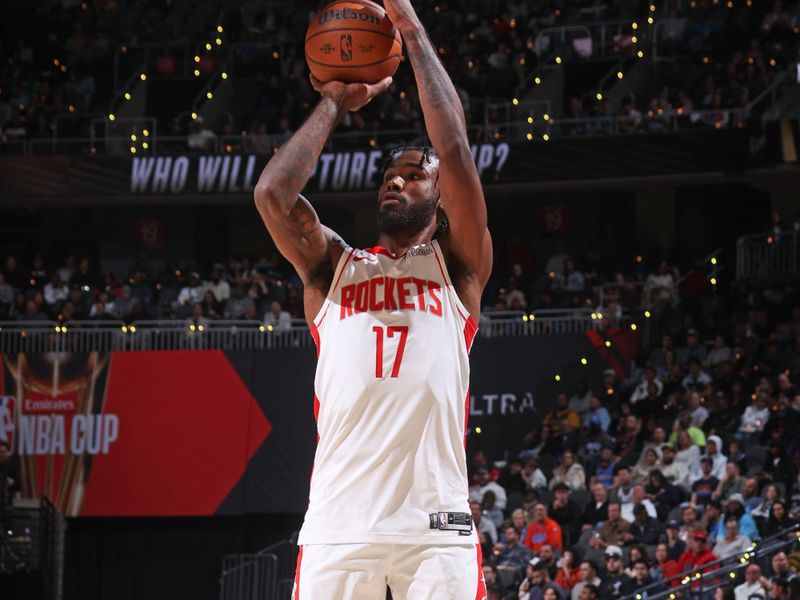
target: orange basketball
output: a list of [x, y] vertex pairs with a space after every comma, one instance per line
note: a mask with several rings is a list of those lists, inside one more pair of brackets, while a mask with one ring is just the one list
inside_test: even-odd
[[402, 56], [402, 44], [401, 37], [382, 7], [368, 0], [337, 0], [319, 9], [315, 14], [307, 31], [305, 41], [305, 56], [312, 74], [322, 82], [333, 81], [375, 83], [395, 73]]

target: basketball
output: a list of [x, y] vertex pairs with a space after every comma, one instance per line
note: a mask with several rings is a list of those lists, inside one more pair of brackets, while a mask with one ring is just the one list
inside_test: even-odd
[[316, 12], [307, 31], [305, 41], [305, 55], [311, 74], [321, 82], [338, 81], [349, 83], [375, 83], [395, 73], [402, 56], [402, 38], [381, 6], [367, 0], [342, 0], [330, 3]]

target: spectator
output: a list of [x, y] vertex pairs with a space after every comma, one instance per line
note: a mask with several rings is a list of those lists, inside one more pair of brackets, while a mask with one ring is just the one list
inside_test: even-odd
[[[686, 550], [687, 546], [685, 541], [680, 538], [681, 523], [674, 519], [668, 521], [665, 526], [666, 546], [669, 555], [669, 559], [675, 561], [677, 570], [677, 562]], [[686, 507], [690, 510], [694, 515], [694, 510], [690, 507]]]
[[584, 590], [589, 588], [589, 595], [597, 589], [596, 597], [599, 597], [599, 588], [602, 582], [597, 575], [597, 568], [593, 562], [589, 560], [585, 560], [581, 562], [579, 567], [580, 581], [574, 585], [570, 593], [570, 600], [586, 600]]
[[657, 390], [657, 395], [661, 394], [663, 390], [663, 383], [658, 378], [656, 368], [652, 365], [647, 365], [645, 369], [644, 375], [642, 380], [635, 389], [630, 398], [630, 402], [634, 405], [641, 400], [645, 399], [648, 395], [648, 387], [651, 383], [655, 385]]
[[204, 290], [212, 293], [216, 301], [223, 305], [230, 299], [230, 287], [227, 281], [222, 278], [222, 269], [216, 266], [212, 271], [211, 280], [204, 282]]
[[543, 544], [536, 557], [539, 561], [537, 567], [546, 569], [551, 580], [554, 580], [558, 572], [558, 568], [553, 546], [547, 544]]
[[67, 285], [63, 283], [58, 273], [54, 273], [51, 277], [51, 280], [44, 287], [43, 293], [45, 302], [51, 310], [53, 310], [66, 300], [69, 294], [69, 290]]
[[535, 489], [547, 487], [547, 478], [538, 466], [537, 461], [535, 460], [527, 460], [521, 472], [521, 476], [526, 484], [526, 489]]
[[767, 405], [768, 396], [763, 393], [756, 393], [752, 401], [752, 404], [747, 407], [742, 415], [739, 430], [736, 436], [739, 440], [745, 443], [751, 440], [755, 434], [760, 433], [764, 428], [769, 419], [769, 409]]
[[669, 551], [667, 544], [662, 543], [657, 545], [655, 552], [655, 564], [651, 571], [651, 575], [655, 581], [666, 581], [673, 577], [679, 573], [678, 562], [671, 557]]
[[660, 520], [665, 520], [667, 516], [681, 501], [681, 497], [676, 487], [671, 484], [664, 476], [660, 469], [656, 469], [651, 472], [648, 485], [645, 488], [648, 498], [653, 502]]
[[189, 135], [187, 139], [187, 146], [189, 150], [196, 151], [210, 152], [214, 150], [215, 145], [217, 141], [217, 135], [206, 125], [202, 116], [198, 116], [192, 123], [192, 127], [193, 131]]
[[752, 511], [752, 510], [762, 503], [762, 499], [758, 494], [758, 480], [752, 477], [744, 480], [742, 485], [741, 494], [746, 508]]
[[489, 469], [485, 466], [480, 466], [475, 471], [477, 480], [476, 484], [470, 487], [470, 501], [482, 502], [485, 492], [491, 490], [496, 496], [495, 506], [501, 510], [505, 508], [507, 501], [507, 496], [505, 490], [496, 482], [490, 479]]
[[730, 347], [726, 345], [725, 339], [723, 335], [719, 334], [715, 336], [713, 349], [708, 354], [706, 358], [705, 365], [715, 371], [721, 364], [729, 361], [732, 354]]
[[622, 594], [627, 595], [634, 594], [639, 590], [653, 584], [655, 580], [651, 575], [651, 571], [648, 561], [643, 557], [630, 562], [633, 564], [634, 576], [625, 583], [622, 589]]
[[24, 303], [24, 312], [19, 316], [19, 320], [24, 321], [49, 321], [49, 316], [40, 309], [40, 304], [32, 299]]
[[768, 453], [762, 466], [762, 478], [780, 483], [786, 488], [790, 487], [797, 476], [798, 470], [791, 457], [787, 455], [782, 445], [779, 441], [772, 441], [769, 445]]
[[[604, 445], [600, 451], [600, 455], [594, 467], [590, 480], [592, 486], [596, 483], [603, 485], [606, 489], [610, 489], [614, 482], [614, 473], [617, 466], [617, 462], [614, 458], [612, 446], [608, 445]], [[625, 467], [626, 472], [630, 475], [630, 471]]]
[[[267, 326], [271, 326], [275, 331], [287, 331], [291, 329], [291, 315], [286, 311], [282, 310], [281, 304], [277, 301], [272, 301], [270, 312], [266, 313], [264, 317], [264, 321]], [[505, 498], [503, 504], [502, 509], [505, 505]]]
[[594, 528], [600, 523], [608, 519], [608, 493], [606, 488], [600, 481], [593, 484], [591, 489], [593, 500], [587, 504], [580, 519], [581, 525], [584, 530]]
[[572, 450], [565, 450], [562, 455], [561, 464], [554, 469], [552, 478], [549, 485], [552, 491], [558, 483], [564, 483], [572, 491], [581, 490], [585, 489], [585, 473], [583, 467], [575, 461], [575, 456]]
[[555, 485], [553, 489], [554, 494], [554, 498], [548, 510], [549, 516], [561, 525], [564, 540], [563, 547], [567, 547], [569, 544], [577, 541], [578, 533], [579, 510], [574, 501], [569, 498], [570, 488], [563, 482]]
[[757, 522], [765, 521], [770, 516], [770, 510], [774, 502], [779, 499], [779, 494], [777, 485], [773, 483], [770, 483], [765, 485], [762, 491], [763, 500], [755, 508], [751, 509], [751, 514]]
[[669, 444], [664, 444], [662, 447], [662, 454], [660, 470], [666, 479], [672, 484], [679, 487], [688, 487], [688, 468], [682, 463], [675, 460], [676, 454], [674, 447]]
[[646, 448], [642, 453], [642, 458], [632, 471], [632, 478], [635, 483], [646, 484], [649, 482], [649, 477], [651, 472], [659, 467], [659, 456], [657, 451], [653, 448]]
[[732, 494], [727, 500], [725, 508], [724, 517], [720, 522], [716, 532], [716, 539], [722, 538], [726, 535], [725, 525], [730, 518], [735, 518], [739, 523], [739, 529], [741, 534], [752, 540], [759, 540], [760, 536], [755, 522], [749, 512], [744, 505], [743, 497], [739, 494]]
[[655, 545], [659, 540], [661, 533], [661, 527], [657, 519], [649, 516], [646, 508], [643, 504], [639, 504], [634, 507], [633, 511], [634, 519], [629, 529], [629, 531], [621, 536], [626, 543], [632, 543], [648, 545]]
[[752, 546], [751, 540], [746, 536], [741, 535], [739, 531], [739, 521], [735, 518], [729, 518], [725, 523], [725, 536], [717, 541], [713, 551], [718, 558], [723, 559], [742, 554]]
[[[699, 569], [704, 565], [716, 561], [717, 557], [707, 546], [707, 533], [701, 529], [697, 529], [693, 531], [691, 538], [692, 540], [691, 547], [682, 554], [678, 563], [680, 573], [691, 569]], [[707, 568], [704, 572], [708, 572]]]
[[[689, 471], [699, 461], [700, 453], [698, 446], [693, 443], [688, 431], [684, 430], [678, 433], [676, 446], [677, 450], [675, 454], [675, 461], [684, 466]], [[687, 477], [687, 482], [691, 481]]]
[[529, 524], [524, 542], [527, 547], [534, 553], [538, 553], [544, 543], [546, 543], [559, 550], [563, 547], [562, 542], [562, 531], [559, 524], [547, 516], [547, 508], [542, 502], [538, 502], [534, 505], [533, 518]]
[[615, 545], [610, 545], [605, 550], [606, 577], [603, 580], [600, 587], [600, 597], [604, 600], [608, 600], [622, 597], [627, 589], [630, 578], [625, 574], [622, 559], [622, 552], [621, 548]]
[[551, 580], [547, 568], [544, 567], [539, 559], [534, 557], [526, 568], [526, 576], [521, 583], [519, 587], [517, 596], [519, 600], [562, 600], [564, 596], [564, 591]]
[[696, 478], [692, 485], [692, 492], [690, 504], [695, 507], [703, 507], [712, 499], [712, 495], [719, 485], [719, 480], [712, 475], [712, 459], [706, 455], [700, 458], [700, 465], [701, 469], [700, 476]]
[[690, 359], [695, 358], [701, 363], [707, 359], [707, 349], [701, 344], [699, 344], [699, 334], [696, 329], [692, 328], [687, 331], [686, 338], [687, 342], [685, 346], [679, 349], [676, 357], [679, 365], [684, 366], [689, 365]]
[[759, 527], [759, 531], [766, 537], [771, 537], [791, 527], [795, 522], [789, 515], [785, 504], [782, 500], [776, 499], [772, 504], [769, 516], [764, 525]]
[[495, 546], [493, 554], [495, 555], [498, 569], [514, 575], [526, 567], [532, 556], [529, 547], [522, 544], [517, 533], [515, 528], [508, 526], [505, 531], [505, 543], [499, 543]]
[[756, 563], [750, 563], [745, 570], [745, 581], [734, 589], [735, 600], [750, 600], [754, 598], [759, 598], [766, 599], [770, 583], [762, 574], [761, 568]]
[[609, 496], [611, 500], [620, 503], [628, 503], [632, 501], [633, 493], [633, 485], [630, 468], [625, 465], [621, 464], [616, 467], [615, 478], [614, 480], [615, 484], [611, 490]]
[[771, 561], [771, 568], [772, 574], [770, 578], [770, 583], [774, 583], [776, 580], [780, 579], [788, 583], [792, 598], [800, 598], [800, 578], [791, 568], [786, 552], [780, 551], [773, 554]]
[[568, 419], [575, 429], [580, 428], [580, 420], [577, 413], [569, 408], [567, 395], [562, 392], [557, 395], [556, 404], [556, 408], [545, 415], [542, 425], [550, 428], [552, 434], [558, 436], [561, 432], [561, 424], [563, 419]]
[[713, 495], [715, 499], [725, 498], [734, 493], [740, 493], [743, 487], [744, 479], [740, 473], [739, 465], [732, 461], [727, 461], [725, 468], [725, 474], [719, 484]]
[[483, 499], [481, 503], [481, 510], [484, 515], [498, 527], [503, 523], [503, 514], [501, 510], [495, 506], [496, 498], [494, 492], [491, 490], [486, 490], [483, 496]]
[[200, 281], [200, 275], [196, 272], [191, 272], [189, 275], [188, 284], [180, 290], [177, 300], [177, 304], [185, 306], [203, 303], [204, 288]]
[[[697, 357], [693, 357], [689, 360], [688, 367], [688, 374], [682, 379], [682, 384], [685, 391], [690, 394], [690, 401], [688, 410], [692, 416], [692, 421], [695, 426], [702, 427], [703, 423], [708, 416], [708, 411], [701, 404], [701, 400], [700, 393], [708, 394], [713, 381], [711, 376], [701, 370], [701, 362]], [[692, 402], [691, 392], [694, 392], [694, 401]], [[696, 414], [699, 408], [699, 414]]]
[[571, 594], [573, 588], [582, 581], [582, 577], [579, 566], [573, 551], [568, 549], [563, 552], [561, 559], [557, 563], [558, 570], [554, 581], [564, 590], [566, 594]]
[[486, 600], [501, 600], [505, 597], [496, 566], [485, 559], [482, 566], [482, 571], [487, 593]]
[[491, 519], [484, 518], [483, 515], [480, 502], [472, 501], [470, 503], [470, 509], [474, 525], [477, 532], [486, 534], [493, 547], [497, 542], [497, 530], [495, 525]]
[[575, 392], [570, 397], [568, 403], [568, 408], [578, 414], [579, 417], [583, 423], [583, 417], [591, 410], [591, 404], [592, 394], [584, 381], [581, 381], [576, 384]]
[[623, 535], [629, 531], [630, 523], [621, 517], [620, 506], [618, 502], [610, 502], [608, 505], [608, 518], [603, 524], [598, 532], [589, 540], [589, 546], [593, 548], [598, 548], [602, 549], [610, 546], [615, 547], [624, 543]]
[[240, 283], [234, 287], [231, 298], [228, 301], [225, 311], [225, 318], [232, 319], [238, 319], [243, 318], [245, 313], [249, 306], [252, 306], [255, 313], [255, 305], [252, 298], [248, 296], [245, 285]]
[[608, 431], [611, 422], [611, 418], [607, 409], [602, 404], [600, 400], [595, 394], [591, 396], [588, 412], [584, 415], [583, 422], [584, 427], [588, 427], [595, 423], [598, 426], [604, 431]]
[[701, 462], [703, 458], [708, 458], [711, 464], [711, 470], [710, 474], [719, 481], [725, 477], [727, 457], [721, 454], [722, 448], [722, 441], [720, 436], [712, 435], [707, 438], [706, 451], [700, 457], [693, 467], [690, 473], [689, 482], [695, 481], [704, 475], [702, 468]]
[[653, 518], [657, 518], [657, 513], [654, 503], [648, 498], [644, 485], [637, 484], [632, 487], [632, 492], [630, 501], [621, 503], [621, 514], [622, 518], [629, 522], [633, 522], [634, 518], [634, 508], [640, 505], [644, 506], [649, 516]]

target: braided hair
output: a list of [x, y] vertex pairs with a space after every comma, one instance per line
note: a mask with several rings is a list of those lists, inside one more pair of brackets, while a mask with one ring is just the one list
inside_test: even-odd
[[[421, 152], [421, 157], [418, 166], [423, 169], [426, 165], [438, 165], [439, 157], [434, 148], [427, 145], [408, 145], [406, 146], [400, 146], [388, 151], [382, 165], [381, 172], [385, 173], [397, 157], [401, 154], [408, 151], [417, 151]], [[446, 215], [441, 218], [432, 236], [432, 240], [442, 236], [447, 229], [449, 224]]]

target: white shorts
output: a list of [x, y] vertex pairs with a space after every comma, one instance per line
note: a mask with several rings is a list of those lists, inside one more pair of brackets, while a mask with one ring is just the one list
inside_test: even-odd
[[391, 591], [393, 600], [486, 600], [486, 589], [482, 571], [480, 546], [439, 545], [363, 544], [313, 544], [299, 547], [292, 600], [385, 600], [387, 584]]

